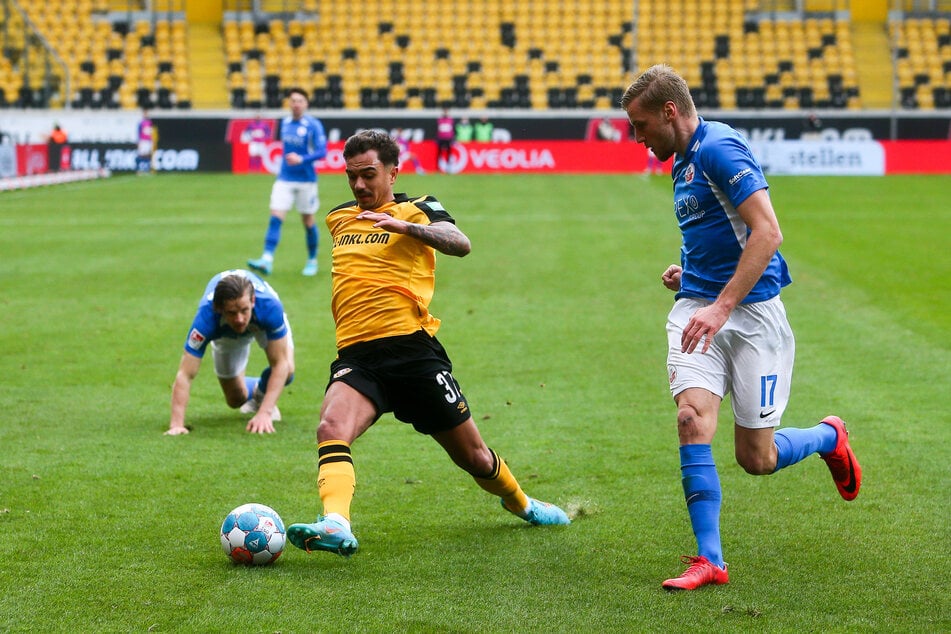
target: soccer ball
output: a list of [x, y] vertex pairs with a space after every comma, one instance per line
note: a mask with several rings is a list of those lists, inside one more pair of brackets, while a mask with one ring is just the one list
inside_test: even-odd
[[271, 508], [263, 504], [249, 503], [235, 508], [225, 518], [220, 531], [220, 540], [223, 550], [234, 562], [249, 565], [266, 565], [276, 560], [282, 552], [285, 544], [285, 527], [279, 515]]

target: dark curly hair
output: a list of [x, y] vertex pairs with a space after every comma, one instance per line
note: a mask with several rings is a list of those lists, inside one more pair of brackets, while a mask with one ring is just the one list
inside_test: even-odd
[[380, 161], [387, 166], [394, 166], [398, 165], [400, 150], [395, 141], [385, 132], [378, 130], [364, 130], [352, 136], [346, 141], [343, 154], [345, 160], [372, 150], [376, 150]]

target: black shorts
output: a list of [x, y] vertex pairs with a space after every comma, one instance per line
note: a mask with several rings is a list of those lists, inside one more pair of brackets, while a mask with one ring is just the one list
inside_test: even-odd
[[439, 341], [423, 330], [413, 334], [385, 338], [355, 344], [339, 350], [338, 357], [331, 365], [331, 375], [328, 385], [338, 381], [346, 384], [363, 394], [375, 404], [378, 418], [384, 413], [391, 411], [398, 420], [411, 424], [420, 433], [431, 434], [449, 430], [465, 422], [471, 415], [467, 402], [451, 372], [452, 364]]

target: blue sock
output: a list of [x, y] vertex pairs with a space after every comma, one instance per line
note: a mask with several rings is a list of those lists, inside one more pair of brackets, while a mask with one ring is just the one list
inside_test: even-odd
[[255, 377], [246, 377], [245, 381], [248, 397], [250, 400], [253, 396], [255, 389], [259, 383], [259, 378]]
[[820, 423], [814, 427], [806, 429], [800, 428], [793, 428], [781, 429], [775, 432], [774, 441], [777, 447], [777, 464], [774, 472], [791, 465], [795, 464], [814, 453], [828, 453], [835, 449], [837, 438], [836, 429], [830, 425]]
[[283, 220], [276, 216], [271, 216], [265, 238], [264, 252], [273, 254], [277, 247], [280, 241]]
[[[259, 380], [255, 379], [257, 385], [262, 393], [266, 393], [267, 386], [271, 373], [271, 369], [268, 365], [262, 372]], [[294, 381], [294, 373], [290, 373], [284, 384], [289, 385]]]
[[719, 530], [719, 519], [721, 503], [721, 487], [713, 458], [711, 444], [694, 444], [680, 446], [680, 454], [683, 489], [692, 526], [698, 545], [698, 554], [705, 557], [714, 564], [721, 567], [724, 565]]
[[306, 228], [306, 240], [309, 260], [316, 259], [318, 246], [319, 236], [316, 225]]

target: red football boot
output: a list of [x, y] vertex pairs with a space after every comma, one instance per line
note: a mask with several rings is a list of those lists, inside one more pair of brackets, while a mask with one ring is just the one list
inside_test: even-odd
[[729, 576], [726, 568], [721, 568], [709, 561], [706, 557], [700, 556], [694, 557], [685, 555], [681, 557], [681, 561], [689, 566], [685, 572], [678, 577], [665, 580], [662, 584], [663, 588], [670, 591], [681, 590], [693, 590], [706, 585], [720, 585], [729, 583]]
[[862, 473], [861, 468], [848, 442], [848, 432], [844, 422], [836, 416], [829, 416], [820, 421], [835, 428], [837, 433], [837, 440], [835, 450], [826, 454], [820, 454], [821, 458], [826, 462], [838, 490], [842, 498], [848, 501], [855, 499], [860, 490]]

